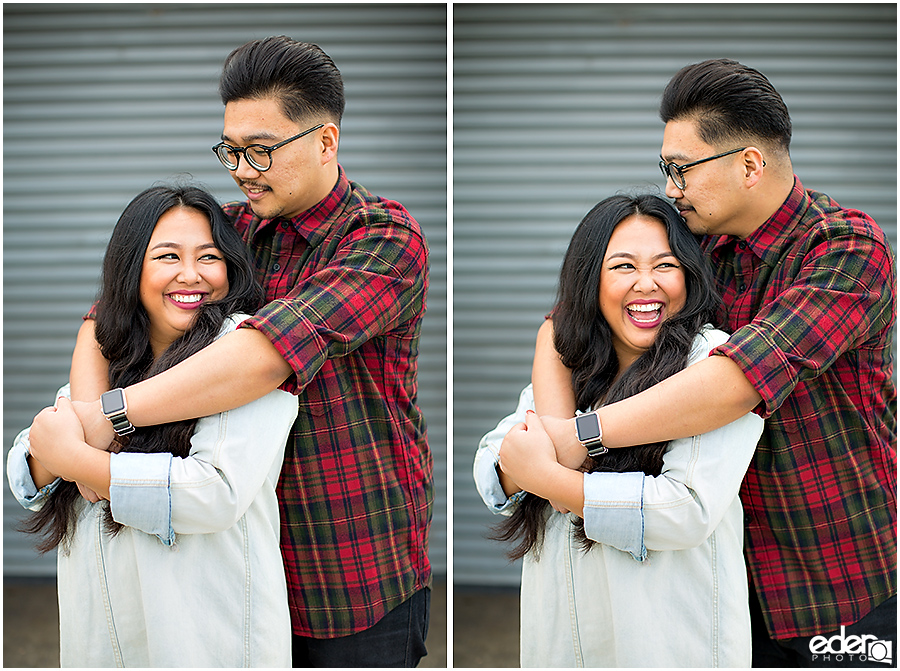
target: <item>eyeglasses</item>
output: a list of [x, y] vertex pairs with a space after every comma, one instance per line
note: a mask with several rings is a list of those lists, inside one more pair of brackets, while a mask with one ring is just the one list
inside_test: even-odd
[[716, 159], [742, 151], [748, 147], [739, 148], [686, 164], [680, 166], [672, 162], [666, 163], [664, 159], [660, 161], [659, 166], [664, 176], [671, 179], [678, 189], [684, 190], [686, 186], [685, 180], [683, 172], [687, 169], [702, 163]]
[[232, 146], [222, 142], [212, 147], [212, 150], [227, 169], [232, 171], [237, 169], [241, 154], [245, 157], [249, 165], [259, 172], [264, 172], [270, 169], [272, 163], [271, 152], [324, 126], [324, 124], [319, 124], [283, 141], [271, 146], [267, 146], [259, 144], [251, 144], [241, 148]]

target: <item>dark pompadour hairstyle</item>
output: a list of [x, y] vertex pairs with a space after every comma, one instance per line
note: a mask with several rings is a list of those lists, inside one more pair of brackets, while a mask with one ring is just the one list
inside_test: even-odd
[[781, 96], [763, 74], [754, 69], [729, 59], [714, 59], [684, 67], [671, 79], [662, 96], [659, 113], [664, 124], [674, 120], [695, 119], [698, 124], [698, 134], [703, 141], [711, 145], [721, 146], [727, 142], [755, 139], [766, 142], [788, 153], [792, 132], [789, 112]]
[[225, 61], [219, 84], [219, 93], [224, 105], [236, 100], [270, 98], [278, 99], [286, 116], [293, 121], [301, 122], [322, 114], [339, 127], [345, 105], [343, 84], [340, 72], [332, 60], [321, 48], [314, 44], [298, 42], [284, 35], [251, 41], [234, 50]]

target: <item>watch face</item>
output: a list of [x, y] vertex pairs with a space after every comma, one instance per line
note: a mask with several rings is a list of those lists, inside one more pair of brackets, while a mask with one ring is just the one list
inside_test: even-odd
[[101, 404], [103, 413], [107, 415], [118, 412], [122, 412], [125, 408], [124, 395], [120, 390], [112, 390], [101, 395]]
[[575, 417], [578, 438], [582, 443], [600, 438], [601, 434], [599, 420], [595, 413], [590, 413], [581, 415]]

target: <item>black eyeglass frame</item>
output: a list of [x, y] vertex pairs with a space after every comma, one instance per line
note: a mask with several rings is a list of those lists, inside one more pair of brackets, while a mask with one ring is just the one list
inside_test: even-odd
[[[239, 166], [240, 156], [243, 155], [245, 159], [252, 168], [259, 172], [266, 172], [271, 168], [272, 164], [271, 152], [291, 142], [317, 130], [324, 127], [325, 124], [319, 124], [274, 145], [268, 146], [260, 144], [251, 144], [241, 148], [232, 146], [223, 141], [211, 148], [225, 168], [231, 171], [237, 170]], [[248, 149], [261, 149], [268, 155], [269, 161], [269, 165], [265, 167], [261, 167], [251, 158], [246, 153]], [[219, 152], [220, 148], [225, 148], [237, 155], [237, 160], [232, 167]]]
[[676, 187], [680, 190], [686, 189], [686, 183], [683, 171], [697, 165], [742, 151], [748, 147], [742, 147], [679, 166], [673, 162], [667, 162], [661, 157], [659, 164], [661, 170], [666, 178], [671, 178]]

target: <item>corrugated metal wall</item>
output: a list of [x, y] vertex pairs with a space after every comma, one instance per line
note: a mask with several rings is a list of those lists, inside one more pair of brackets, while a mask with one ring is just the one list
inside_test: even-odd
[[553, 299], [559, 264], [573, 229], [594, 203], [618, 191], [636, 187], [664, 188], [657, 164], [663, 126], [657, 115], [658, 100], [669, 78], [684, 65], [709, 58], [730, 57], [763, 71], [784, 97], [794, 121], [794, 168], [806, 187], [824, 191], [844, 205], [868, 211], [896, 240], [897, 172], [896, 5], [731, 3], [654, 5], [620, 4], [454, 5], [453, 20], [453, 454], [454, 584], [519, 584], [519, 568], [508, 566], [499, 548], [484, 539], [486, 526], [494, 521], [472, 487], [471, 462], [479, 437], [513, 409], [519, 389], [529, 381], [534, 335]]
[[[279, 33], [318, 44], [334, 58], [345, 79], [347, 108], [342, 127], [340, 159], [349, 176], [376, 193], [401, 201], [421, 223], [431, 249], [431, 284], [420, 352], [420, 404], [427, 419], [438, 491], [430, 551], [437, 573], [446, 573], [447, 414], [446, 409], [447, 182], [446, 103], [447, 9], [445, 5], [263, 4], [4, 4], [4, 404], [3, 443], [5, 448], [67, 378], [72, 345], [83, 313], [93, 298], [105, 243], [121, 211], [133, 196], [154, 182], [185, 172], [209, 186], [222, 201], [243, 197], [209, 148], [220, 139], [223, 109], [215, 90], [222, 61], [232, 49], [249, 40]], [[36, 560], [26, 539], [12, 530], [22, 512], [4, 485], [4, 575], [51, 575], [56, 572], [54, 556]]]

